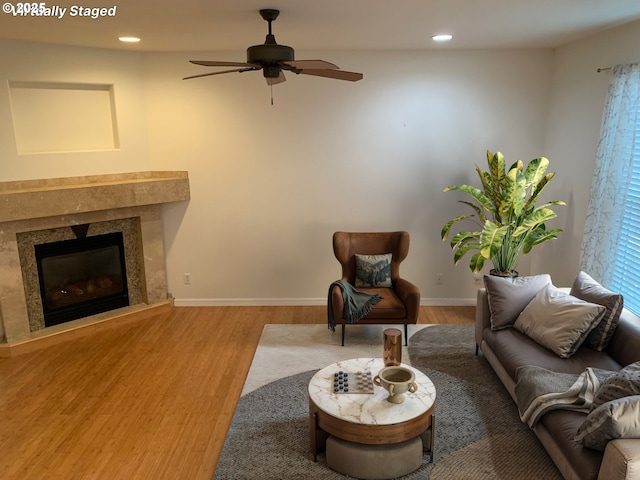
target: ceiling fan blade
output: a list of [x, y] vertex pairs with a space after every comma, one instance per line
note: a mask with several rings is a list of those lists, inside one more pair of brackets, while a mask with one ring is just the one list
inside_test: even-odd
[[357, 81], [362, 79], [363, 75], [362, 73], [343, 71], [344, 70], [318, 69], [305, 69], [299, 72], [302, 74], [311, 75], [342, 80], [353, 81]]
[[321, 60], [298, 60], [296, 61], [286, 61], [281, 63], [286, 66], [290, 66], [296, 69], [327, 69], [336, 70], [340, 68], [332, 63]]
[[285, 82], [286, 80], [285, 76], [283, 71], [281, 70], [278, 77], [276, 78], [266, 78], [267, 84], [271, 86], [274, 85]]
[[234, 67], [245, 67], [252, 66], [254, 65], [244, 62], [239, 62], [217, 61], [195, 60], [190, 60], [190, 63], [203, 66], [223, 67], [225, 66]]
[[253, 67], [249, 68], [245, 68], [229, 70], [222, 71], [212, 72], [201, 74], [194, 75], [183, 78], [183, 80], [184, 80], [203, 77], [229, 73], [238, 72], [242, 72], [255, 70], [259, 70], [259, 68]]

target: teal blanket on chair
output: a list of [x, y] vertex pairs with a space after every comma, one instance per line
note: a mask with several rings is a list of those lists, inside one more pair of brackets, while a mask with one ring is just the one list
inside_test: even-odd
[[341, 287], [344, 304], [344, 320], [348, 323], [356, 323], [370, 312], [371, 308], [384, 298], [377, 294], [371, 294], [357, 290], [350, 284], [342, 280], [337, 280], [330, 285], [328, 295], [328, 328], [335, 332], [335, 319], [333, 318], [332, 299], [332, 291], [334, 286]]

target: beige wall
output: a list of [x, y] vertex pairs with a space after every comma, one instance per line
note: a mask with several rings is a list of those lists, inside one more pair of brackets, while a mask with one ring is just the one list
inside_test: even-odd
[[[476, 285], [467, 266], [453, 267], [451, 249], [438, 238], [443, 223], [460, 212], [456, 194], [441, 193], [448, 184], [475, 181], [474, 162], [485, 162], [485, 149], [502, 150], [510, 159], [535, 157], [542, 148], [553, 57], [551, 50], [508, 50], [500, 51], [471, 51], [297, 52], [298, 58], [321, 58], [335, 62], [344, 69], [364, 72], [364, 80], [356, 84], [288, 74], [288, 82], [273, 88], [275, 106], [270, 106], [270, 91], [261, 75], [252, 72], [186, 81], [180, 77], [204, 70], [188, 65], [187, 59], [239, 59], [243, 54], [145, 54], [145, 87], [151, 154], [156, 169], [179, 168], [190, 171], [192, 199], [188, 207], [179, 204], [165, 209], [169, 286], [177, 299], [239, 299], [243, 301], [312, 302], [325, 301], [328, 284], [339, 276], [339, 265], [332, 254], [331, 237], [335, 230], [370, 231], [404, 229], [410, 232], [413, 246], [401, 272], [420, 287], [425, 301], [450, 303], [474, 297]], [[192, 285], [186, 287], [181, 280], [184, 272], [191, 273]], [[435, 286], [435, 273], [444, 273], [444, 285]]]
[[[640, 60], [638, 47], [625, 47], [627, 41], [640, 46], [636, 26], [626, 27], [555, 50], [482, 50], [297, 52], [297, 58], [322, 58], [336, 63], [344, 69], [364, 72], [365, 79], [356, 83], [290, 75], [286, 83], [273, 87], [274, 106], [270, 106], [270, 90], [259, 73], [251, 72], [185, 81], [181, 77], [205, 70], [187, 63], [188, 59], [242, 59], [244, 52], [156, 53], [146, 54], [0, 41], [1, 81], [60, 81], [114, 83], [121, 144], [120, 151], [22, 156], [16, 154], [6, 87], [0, 90], [0, 181], [143, 170], [189, 170], [191, 185], [191, 202], [163, 207], [169, 289], [182, 304], [231, 303], [323, 303], [329, 283], [340, 273], [331, 250], [331, 234], [336, 230], [408, 230], [412, 237], [411, 252], [401, 271], [421, 288], [424, 303], [455, 304], [473, 302], [477, 286], [465, 262], [454, 268], [451, 250], [439, 240], [439, 230], [447, 220], [463, 211], [454, 193], [442, 194], [444, 186], [475, 181], [474, 163], [483, 164], [485, 149], [500, 150], [511, 160], [547, 155], [558, 174], [546, 196], [570, 201], [556, 225], [566, 229], [561, 240], [534, 251], [520, 267], [522, 274], [550, 271], [560, 285], [574, 278], [607, 77], [595, 73], [595, 67], [612, 65], [625, 49], [630, 60]], [[192, 285], [183, 285], [183, 273], [191, 273]], [[444, 275], [444, 285], [435, 285], [436, 272]]]

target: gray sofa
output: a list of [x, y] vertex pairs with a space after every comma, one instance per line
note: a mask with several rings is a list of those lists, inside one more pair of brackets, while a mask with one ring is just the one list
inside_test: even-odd
[[[478, 290], [475, 334], [477, 346], [496, 373], [515, 402], [516, 368], [525, 365], [534, 365], [558, 372], [580, 374], [587, 366], [616, 371], [627, 365], [640, 360], [640, 319], [625, 309], [621, 312], [619, 324], [609, 344], [604, 351], [597, 351], [583, 345], [569, 358], [561, 358], [514, 328], [491, 330], [491, 315], [486, 288]], [[608, 441], [604, 452], [587, 448], [574, 440], [574, 435], [586, 417], [585, 413], [566, 410], [552, 410], [543, 415], [533, 430], [565, 479], [586, 480], [592, 479], [605, 480], [640, 480], [640, 439], [619, 439]]]

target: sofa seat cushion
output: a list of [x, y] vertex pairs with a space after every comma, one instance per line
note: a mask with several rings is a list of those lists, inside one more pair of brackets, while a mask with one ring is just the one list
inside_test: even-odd
[[534, 365], [558, 372], [580, 374], [588, 367], [593, 367], [607, 370], [618, 371], [622, 367], [606, 353], [593, 350], [585, 346], [581, 347], [574, 355], [566, 359], [560, 358], [522, 333], [512, 328], [496, 331], [486, 328], [483, 332], [483, 337], [511, 378], [515, 382], [515, 371], [518, 367], [526, 365]]
[[401, 319], [406, 318], [407, 315], [404, 303], [400, 299], [392, 288], [372, 288], [359, 287], [357, 290], [372, 294], [377, 294], [381, 296], [382, 300], [373, 306], [363, 323], [367, 320], [386, 319]]
[[[539, 422], [547, 429], [549, 434], [555, 441], [555, 447], [561, 450], [562, 457], [568, 460], [568, 463], [577, 469], [578, 477], [582, 480], [597, 479], [603, 457], [603, 453], [586, 447], [574, 440], [574, 436], [586, 417], [587, 414], [565, 410], [553, 410], [544, 415]], [[545, 448], [549, 449], [549, 445], [545, 445]]]

